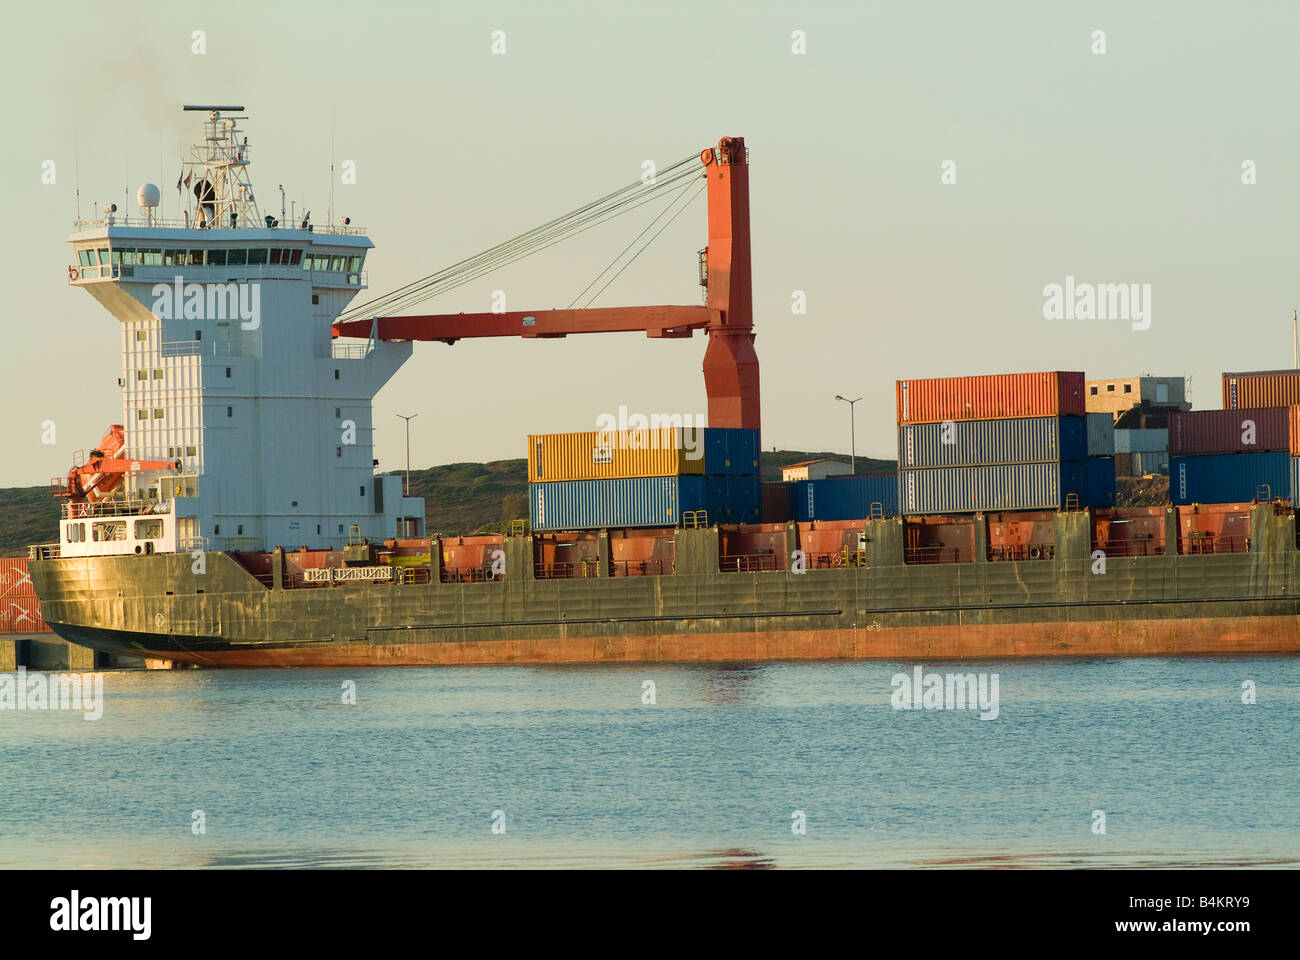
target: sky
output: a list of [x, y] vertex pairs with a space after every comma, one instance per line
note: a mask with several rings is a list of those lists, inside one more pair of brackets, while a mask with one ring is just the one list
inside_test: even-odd
[[[278, 184], [320, 223], [330, 199], [330, 162], [353, 161], [356, 183], [335, 183], [335, 214], [365, 228], [374, 243], [362, 302], [471, 255], [640, 178], [645, 159], [662, 166], [735, 135], [750, 147], [756, 349], [761, 362], [764, 448], [849, 451], [849, 412], [834, 396], [863, 397], [856, 410], [857, 453], [894, 458], [896, 379], [1064, 368], [1098, 378], [1187, 375], [1194, 407], [1220, 407], [1220, 372], [1292, 366], [1291, 313], [1300, 301], [1300, 126], [1293, 121], [1300, 87], [1300, 4], [1285, 2], [710, 2], [284, 3], [226, 2], [28, 4], [7, 13], [9, 43], [0, 70], [8, 95], [0, 157], [6, 215], [0, 237], [10, 292], [1, 355], [0, 487], [45, 484], [121, 417], [118, 321], [65, 279], [79, 190], [82, 217], [110, 200], [134, 213], [137, 185], [158, 183], [167, 216], [182, 150], [198, 137], [200, 115], [181, 114], [182, 103], [244, 104], [253, 186], [264, 206], [278, 208]], [[375, 399], [376, 454], [385, 470], [405, 466], [403, 414], [412, 414], [412, 466], [524, 457], [526, 434], [591, 429], [602, 411], [704, 413], [703, 336], [662, 342], [622, 333], [542, 341], [487, 340], [424, 345]], [[500, 289], [510, 310], [566, 307], [653, 215], [635, 213], [422, 305], [421, 312], [485, 312]], [[696, 255], [708, 237], [702, 196], [598, 299], [596, 306], [700, 302]], [[1045, 286], [1075, 282], [1150, 285], [1150, 322], [1045, 318]], [[44, 420], [57, 423], [57, 443], [41, 443]], [[806, 314], [792, 312], [795, 290], [806, 296]], [[504, 32], [505, 53], [493, 53], [494, 31]]]

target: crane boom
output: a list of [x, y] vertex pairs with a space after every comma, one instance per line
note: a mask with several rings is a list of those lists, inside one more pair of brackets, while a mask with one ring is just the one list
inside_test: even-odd
[[450, 344], [466, 338], [513, 336], [528, 338], [557, 338], [579, 333], [644, 332], [651, 338], [690, 337], [696, 329], [706, 329], [709, 340], [703, 363], [710, 426], [760, 429], [759, 363], [754, 347], [748, 168], [748, 155], [742, 137], [721, 138], [717, 147], [703, 150], [700, 157], [707, 184], [708, 214], [708, 245], [704, 253], [703, 281], [706, 289], [706, 306], [670, 305], [383, 317], [340, 322], [333, 325], [332, 336], [401, 340], [441, 341]]

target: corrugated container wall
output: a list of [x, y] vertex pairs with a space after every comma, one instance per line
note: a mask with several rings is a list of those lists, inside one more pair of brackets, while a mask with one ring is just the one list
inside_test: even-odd
[[1131, 475], [1135, 476], [1164, 475], [1169, 473], [1170, 454], [1164, 450], [1159, 452], [1142, 452], [1129, 454]]
[[1300, 413], [1300, 406], [1253, 408], [1175, 412], [1170, 415], [1169, 453], [1175, 455], [1273, 452], [1286, 452], [1300, 456], [1300, 449], [1297, 445], [1297, 417]]
[[1095, 508], [1115, 507], [1117, 487], [1114, 457], [1088, 457], [1086, 478], [1087, 490], [1085, 500], [1087, 506]]
[[23, 596], [24, 597], [34, 597], [35, 593], [33, 584], [28, 573], [28, 558], [0, 558], [0, 598]]
[[649, 477], [603, 480], [556, 481], [530, 484], [529, 492], [531, 529], [539, 531], [589, 529], [607, 527], [674, 526], [679, 524], [683, 512], [706, 509], [705, 477], [699, 476], [674, 477]]
[[51, 632], [51, 628], [46, 624], [41, 615], [37, 598], [33, 596], [8, 596], [3, 599], [3, 607], [0, 611], [0, 634], [29, 634]]
[[1169, 430], [1162, 428], [1146, 428], [1144, 429], [1118, 429], [1114, 431], [1115, 453], [1120, 454], [1154, 452], [1169, 452]]
[[705, 454], [704, 473], [711, 476], [756, 476], [760, 475], [760, 443], [758, 430], [734, 428], [705, 428], [704, 433], [704, 448]]
[[897, 381], [896, 386], [897, 424], [969, 420], [1086, 415], [1085, 382], [1083, 372], [1043, 372], [1033, 373], [958, 377]]
[[1240, 373], [1222, 373], [1223, 409], [1231, 409], [1290, 406], [1300, 404], [1300, 371], [1292, 370]]
[[528, 472], [530, 482], [600, 479], [615, 479], [704, 473], [704, 448], [706, 441], [701, 431], [686, 431], [671, 428], [654, 431], [614, 431], [607, 435], [594, 431], [539, 435], [530, 435], [528, 439]]
[[950, 427], [940, 422], [902, 425], [898, 429], [898, 456], [900, 469], [970, 466], [983, 464], [1083, 460], [1087, 454], [1086, 420], [1081, 417], [1044, 417], [991, 420], [954, 421]]
[[1081, 461], [1058, 463], [1008, 464], [934, 470], [906, 470], [900, 472], [900, 501], [903, 515], [1039, 509], [1061, 509], [1068, 494], [1074, 493], [1082, 505], [1086, 505], [1086, 467]]
[[1115, 434], [1114, 417], [1109, 413], [1088, 413], [1086, 417], [1087, 433], [1087, 456], [1111, 456], [1115, 454]]
[[1170, 497], [1173, 504], [1180, 505], [1195, 503], [1242, 503], [1254, 500], [1261, 485], [1268, 485], [1271, 498], [1288, 498], [1292, 496], [1292, 459], [1288, 453], [1246, 453], [1241, 454], [1207, 455], [1175, 457], [1170, 460]]
[[707, 520], [709, 524], [724, 523], [757, 523], [761, 521], [763, 497], [761, 480], [756, 476], [732, 476], [717, 475], [705, 477]]
[[872, 516], [873, 505], [877, 505], [876, 516], [893, 517], [898, 515], [898, 477], [894, 473], [851, 477], [838, 477], [793, 482], [790, 486], [790, 512], [792, 519], [798, 522], [865, 519]]
[[780, 481], [762, 483], [762, 509], [761, 522], [768, 523], [784, 523], [790, 520], [790, 511], [791, 483]]

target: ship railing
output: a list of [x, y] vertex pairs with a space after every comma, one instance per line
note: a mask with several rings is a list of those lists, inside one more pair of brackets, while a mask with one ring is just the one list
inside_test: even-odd
[[992, 562], [1004, 561], [1013, 562], [1041, 560], [1053, 560], [1055, 556], [1054, 543], [1034, 543], [1032, 544], [1017, 544], [991, 545], [988, 549], [988, 560]]
[[329, 345], [317, 349], [317, 358], [332, 359], [364, 359], [369, 356], [372, 351], [369, 341], [353, 343], [332, 340]]
[[909, 564], [935, 564], [971, 562], [973, 558], [971, 547], [947, 545], [927, 545], [929, 546], [907, 547], [904, 551], [904, 563]]
[[140, 515], [163, 515], [172, 513], [172, 501], [153, 498], [131, 497], [133, 498], [113, 498], [96, 502], [78, 502], [64, 504], [62, 509], [63, 519], [78, 519]]
[[1101, 550], [1109, 558], [1130, 557], [1163, 556], [1166, 552], [1162, 541], [1151, 539], [1125, 539], [1093, 544], [1094, 549]]
[[675, 572], [674, 561], [660, 558], [643, 560], [615, 560], [610, 563], [610, 576], [615, 577], [642, 576], [661, 576], [666, 573], [671, 574]]
[[721, 572], [756, 572], [775, 571], [783, 569], [782, 561], [774, 552], [765, 554], [727, 555], [720, 556], [719, 567]]
[[562, 561], [547, 563], [534, 563], [534, 579], [542, 579], [590, 578], [599, 576], [599, 560], [594, 557], [573, 561]]
[[1184, 555], [1193, 555], [1235, 553], [1245, 553], [1250, 551], [1250, 538], [1246, 536], [1217, 536], [1210, 534], [1192, 534], [1179, 538], [1179, 552]]
[[251, 337], [242, 339], [234, 338], [211, 340], [188, 340], [163, 342], [160, 346], [160, 357], [213, 356], [231, 357], [256, 356], [260, 348], [260, 341], [256, 338]]
[[[189, 229], [230, 229], [228, 222], [213, 221], [211, 226], [200, 227], [193, 219], [184, 219], [115, 215], [92, 220], [73, 220], [73, 228], [78, 231], [110, 226], [151, 227]], [[366, 233], [365, 228], [348, 225], [326, 225], [311, 223], [305, 232], [325, 235], [360, 236]], [[238, 221], [235, 229], [268, 229], [264, 221]], [[274, 230], [303, 232], [283, 219]]]
[[432, 572], [429, 566], [408, 566], [400, 569], [400, 581], [403, 584], [416, 585], [428, 584], [432, 582]]
[[182, 538], [178, 540], [178, 552], [208, 551], [210, 548], [208, 538], [200, 536]]
[[456, 568], [449, 569], [443, 568], [440, 572], [440, 582], [447, 583], [466, 583], [489, 582], [504, 579], [503, 575], [494, 574], [490, 567]]
[[28, 560], [48, 560], [60, 558], [61, 552], [61, 545], [58, 542], [41, 544], [29, 545]]

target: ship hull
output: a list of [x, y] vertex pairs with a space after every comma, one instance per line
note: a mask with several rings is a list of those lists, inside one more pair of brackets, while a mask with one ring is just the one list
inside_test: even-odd
[[678, 530], [674, 573], [660, 576], [533, 579], [533, 545], [527, 536], [505, 539], [506, 575], [497, 582], [444, 583], [434, 570], [431, 583], [351, 584], [309, 589], [266, 586], [227, 554], [209, 553], [199, 575], [187, 554], [31, 561], [30, 571], [48, 624], [70, 641], [113, 653], [216, 667], [292, 666], [315, 667], [441, 664], [715, 662], [785, 660], [1271, 655], [1300, 653], [1300, 578], [1293, 517], [1256, 507], [1252, 548], [1248, 553], [1110, 559], [1099, 569], [1088, 538], [1086, 515], [1061, 514], [1054, 560], [914, 565], [902, 563], [897, 521], [866, 521], [868, 552], [865, 566], [744, 573], [719, 571], [716, 530]]

